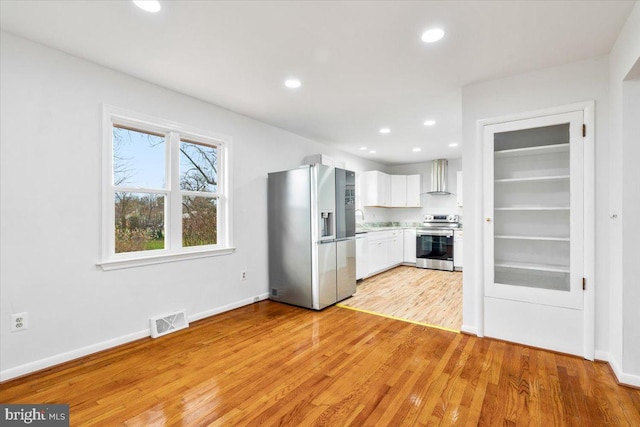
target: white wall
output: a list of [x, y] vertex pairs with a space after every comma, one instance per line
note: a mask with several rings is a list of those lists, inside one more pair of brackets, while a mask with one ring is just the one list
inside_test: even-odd
[[638, 286], [638, 276], [633, 276], [636, 271], [640, 246], [637, 233], [633, 235], [640, 213], [640, 205], [631, 187], [638, 184], [638, 165], [640, 161], [638, 150], [638, 134], [633, 132], [637, 129], [638, 115], [633, 115], [638, 101], [630, 98], [635, 92], [630, 82], [624, 82], [640, 58], [640, 1], [636, 3], [611, 52], [609, 73], [610, 79], [611, 127], [610, 138], [611, 142], [610, 213], [618, 215], [618, 220], [611, 220], [610, 251], [611, 272], [610, 317], [610, 362], [620, 381], [640, 386], [640, 347], [637, 340], [640, 335], [640, 312], [637, 305]]
[[[305, 155], [323, 153], [346, 162], [347, 167], [357, 171], [382, 168], [379, 164], [369, 162], [229, 111], [2, 32], [1, 36], [0, 85], [1, 154], [0, 341], [0, 378], [3, 380], [148, 335], [148, 317], [177, 309], [186, 309], [192, 320], [253, 301], [254, 297], [266, 297], [268, 291], [267, 274], [266, 178], [267, 172], [297, 167]], [[233, 217], [236, 254], [105, 272], [95, 266], [101, 255], [101, 179], [102, 103], [178, 122], [208, 131], [233, 137]], [[29, 312], [29, 329], [18, 333], [10, 333], [10, 313]], [[240, 282], [240, 270], [247, 270], [248, 280]]]
[[[435, 195], [425, 194], [430, 190], [431, 182], [431, 162], [418, 163], [393, 166], [387, 166], [387, 172], [391, 174], [405, 175], [416, 174], [421, 174], [421, 208], [389, 208], [388, 213], [389, 221], [400, 222], [421, 222], [424, 214], [462, 214], [462, 209], [457, 207], [457, 199], [455, 194], [449, 195]], [[456, 193], [457, 177], [457, 172], [462, 169], [462, 158], [455, 158], [453, 159], [448, 159], [447, 190], [452, 193]]]
[[622, 271], [623, 295], [623, 354], [622, 364], [624, 372], [640, 376], [640, 311], [638, 307], [640, 300], [640, 246], [640, 184], [640, 116], [640, 79], [624, 82], [623, 93], [623, 155], [622, 214], [622, 226], [623, 230], [622, 243], [623, 265]]
[[596, 100], [596, 190], [596, 296], [596, 350], [608, 349], [609, 319], [609, 235], [608, 202], [609, 186], [608, 182], [609, 166], [608, 132], [609, 120], [608, 57], [600, 57], [534, 72], [466, 86], [462, 93], [463, 135], [464, 204], [465, 232], [463, 283], [463, 329], [472, 332], [482, 323], [476, 309], [477, 302], [476, 291], [482, 284], [481, 241], [482, 219], [482, 172], [479, 168], [481, 156], [481, 141], [476, 139], [477, 120], [502, 116], [591, 100]]

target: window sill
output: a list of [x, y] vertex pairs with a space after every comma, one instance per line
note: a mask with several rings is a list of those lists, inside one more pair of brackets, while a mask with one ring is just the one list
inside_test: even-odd
[[171, 262], [217, 256], [228, 255], [236, 252], [234, 247], [229, 248], [219, 249], [213, 249], [189, 252], [147, 256], [128, 259], [112, 260], [100, 262], [95, 264], [106, 271], [144, 266]]

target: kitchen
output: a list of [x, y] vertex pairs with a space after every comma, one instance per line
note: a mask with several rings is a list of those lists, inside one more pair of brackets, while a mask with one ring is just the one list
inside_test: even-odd
[[[389, 174], [378, 171], [366, 171], [359, 175], [357, 182], [357, 205], [360, 209], [355, 212], [359, 233], [356, 241], [357, 253], [357, 279], [364, 279], [358, 287], [358, 293], [352, 300], [344, 301], [343, 306], [354, 306], [374, 312], [459, 331], [462, 323], [463, 215], [462, 172], [460, 159], [439, 160], [389, 167]], [[363, 285], [373, 280], [377, 275], [386, 271], [393, 283], [390, 290], [380, 286], [379, 292], [385, 295], [381, 302], [373, 290], [368, 291], [366, 299], [377, 303], [360, 302]], [[429, 293], [413, 298], [404, 295], [400, 287], [409, 288], [408, 282], [416, 282], [416, 275], [423, 277], [407, 291], [409, 296], [416, 292], [416, 287], [434, 287]], [[409, 266], [413, 275], [400, 280], [402, 268], [397, 266]], [[439, 279], [436, 285], [429, 279], [436, 271]]]
[[[336, 303], [343, 307], [456, 332], [460, 330], [462, 323], [462, 243], [463, 235], [461, 214], [432, 213], [438, 209], [450, 212], [462, 209], [462, 172], [456, 168], [449, 170], [449, 160], [441, 159], [410, 165], [418, 173], [402, 174], [388, 174], [379, 170], [364, 171], [359, 173], [343, 169], [344, 164], [326, 155], [306, 156], [299, 168], [268, 173], [269, 296], [272, 300], [312, 309], [321, 310]], [[419, 218], [413, 221], [403, 220], [400, 210], [404, 207], [409, 218]], [[378, 221], [366, 221], [366, 214], [374, 218], [378, 209]], [[456, 187], [456, 192], [449, 192], [449, 185]]]

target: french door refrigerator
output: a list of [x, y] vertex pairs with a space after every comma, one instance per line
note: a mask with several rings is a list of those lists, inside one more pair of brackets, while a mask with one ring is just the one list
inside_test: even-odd
[[355, 260], [355, 174], [351, 171], [317, 164], [286, 171], [268, 174], [268, 215], [270, 299], [303, 307], [320, 310], [354, 294], [356, 289]]

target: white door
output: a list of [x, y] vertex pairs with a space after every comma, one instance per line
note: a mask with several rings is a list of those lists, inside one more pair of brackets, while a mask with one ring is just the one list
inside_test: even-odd
[[572, 112], [488, 125], [484, 126], [484, 297], [484, 333], [488, 336], [592, 358], [593, 349], [586, 349], [583, 281], [584, 274], [584, 170], [583, 111]]

